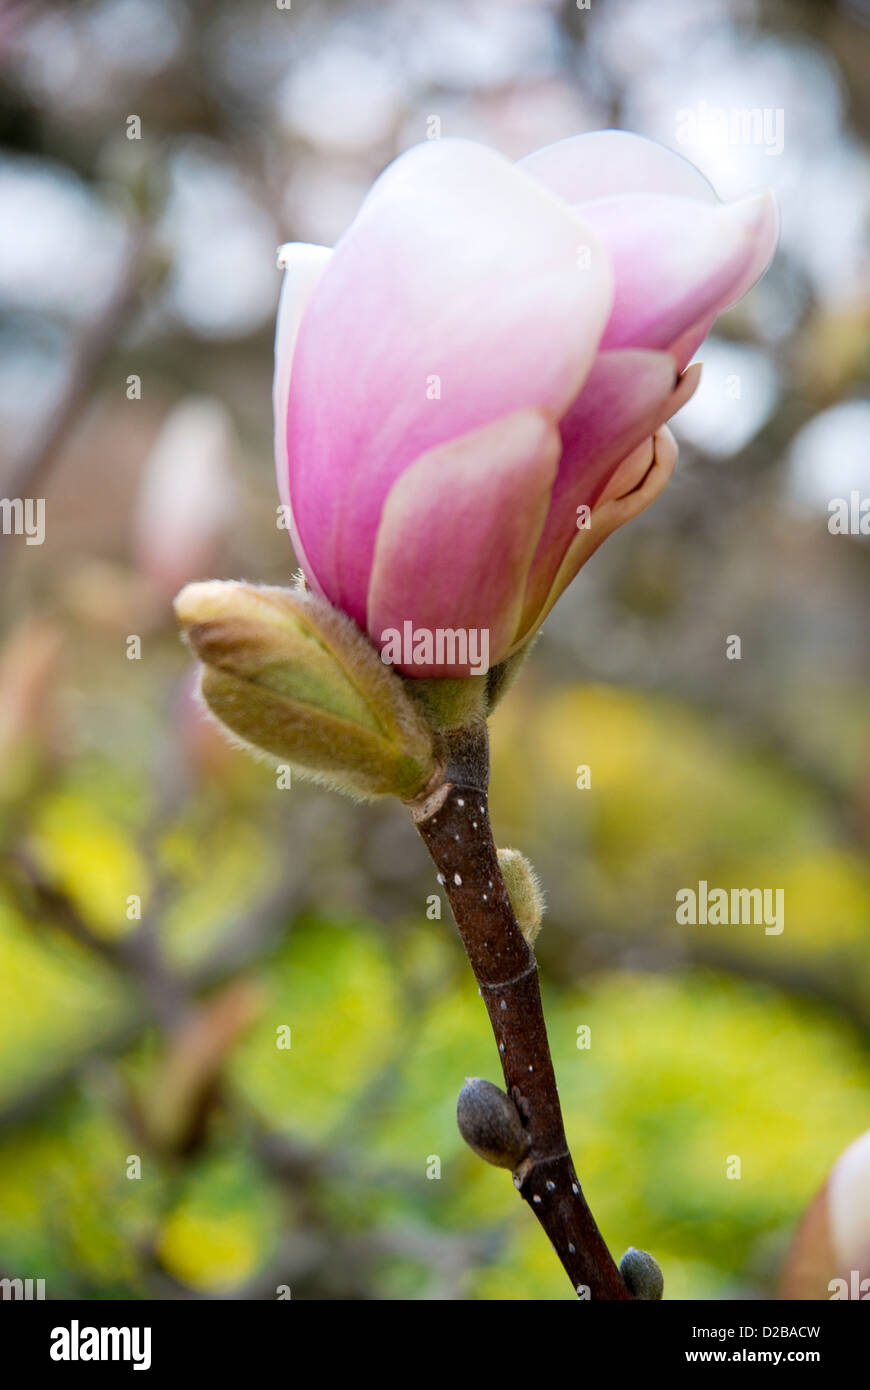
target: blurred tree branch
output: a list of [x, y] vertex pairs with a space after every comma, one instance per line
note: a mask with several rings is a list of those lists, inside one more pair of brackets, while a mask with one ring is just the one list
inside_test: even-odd
[[42, 489], [59, 453], [87, 403], [99, 374], [110, 359], [120, 337], [136, 310], [153, 229], [151, 220], [132, 225], [115, 283], [100, 315], [82, 330], [71, 354], [71, 363], [64, 388], [42, 431], [31, 446], [10, 470], [2, 485], [7, 496], [32, 497]]

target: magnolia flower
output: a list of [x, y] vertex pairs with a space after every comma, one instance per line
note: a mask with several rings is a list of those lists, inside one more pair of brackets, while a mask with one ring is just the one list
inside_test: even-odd
[[[665, 147], [625, 132], [601, 131], [566, 139], [515, 164], [483, 146], [459, 140], [428, 141], [403, 154], [381, 174], [336, 249], [290, 244], [280, 251], [285, 274], [277, 325], [274, 394], [278, 483], [298, 559], [313, 589], [352, 617], [380, 649], [386, 632], [485, 631], [490, 666], [522, 648], [597, 545], [661, 493], [676, 461], [676, 443], [664, 424], [695, 390], [700, 368], [687, 366], [718, 314], [745, 294], [770, 264], [779, 220], [770, 192], [723, 205], [699, 170]], [[432, 661], [424, 644], [421, 658], [394, 662], [409, 677], [465, 676], [472, 668], [469, 660]]]

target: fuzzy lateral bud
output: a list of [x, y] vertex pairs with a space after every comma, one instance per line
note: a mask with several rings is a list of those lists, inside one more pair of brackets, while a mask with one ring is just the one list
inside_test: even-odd
[[619, 1268], [623, 1279], [629, 1290], [636, 1299], [642, 1301], [654, 1301], [661, 1300], [663, 1296], [663, 1275], [660, 1267], [653, 1257], [644, 1251], [630, 1247], [621, 1260]]
[[528, 944], [533, 946], [540, 930], [544, 909], [544, 899], [540, 881], [532, 865], [522, 853], [513, 849], [497, 849], [499, 864], [518, 924]]
[[516, 1169], [524, 1157], [528, 1147], [528, 1139], [516, 1106], [505, 1093], [492, 1083], [482, 1078], [467, 1078], [459, 1094], [457, 1105], [457, 1123], [462, 1138], [476, 1154], [490, 1164], [512, 1170]]
[[400, 678], [383, 664], [373, 646], [348, 617], [311, 592], [229, 582], [211, 581], [188, 585], [175, 599], [175, 610], [187, 641], [203, 664], [201, 695], [212, 714], [229, 732], [246, 745], [288, 762], [301, 774], [363, 799], [389, 793], [408, 799], [425, 789], [437, 769], [432, 734], [419, 710], [407, 696]]

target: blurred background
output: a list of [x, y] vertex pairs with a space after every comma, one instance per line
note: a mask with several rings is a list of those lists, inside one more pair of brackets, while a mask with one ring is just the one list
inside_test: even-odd
[[[458, 1139], [454, 1101], [466, 1074], [500, 1078], [489, 1026], [448, 915], [426, 916], [438, 885], [401, 806], [357, 807], [304, 783], [278, 788], [274, 771], [227, 747], [199, 715], [169, 600], [186, 580], [218, 576], [284, 584], [295, 567], [287, 535], [276, 528], [270, 396], [276, 245], [287, 240], [335, 241], [381, 168], [440, 119], [441, 134], [472, 137], [515, 157], [580, 130], [617, 125], [657, 138], [697, 162], [725, 198], [772, 185], [783, 209], [783, 246], [770, 273], [705, 344], [703, 386], [675, 422], [682, 453], [675, 481], [652, 509], [609, 541], [555, 610], [520, 682], [494, 718], [493, 820], [498, 843], [523, 848], [543, 876], [550, 905], [538, 946], [554, 1057], [572, 1148], [594, 1212], [617, 1256], [631, 1243], [656, 1253], [670, 1298], [771, 1298], [795, 1224], [839, 1151], [870, 1124], [870, 878], [869, 537], [828, 531], [830, 500], [870, 494], [870, 254], [870, 7], [865, 0], [595, 0], [590, 9], [551, 0], [387, 0], [371, 3], [170, 0], [6, 1], [0, 8], [0, 490], [7, 499], [45, 499], [45, 532], [0, 536], [0, 1276], [45, 1278], [48, 1298], [201, 1298], [464, 1299], [572, 1298], [568, 1282], [504, 1173], [481, 1164]], [[675, 892], [704, 879], [712, 886], [784, 888], [785, 929], [675, 925]], [[769, 112], [768, 139], [737, 137], [711, 112]]]

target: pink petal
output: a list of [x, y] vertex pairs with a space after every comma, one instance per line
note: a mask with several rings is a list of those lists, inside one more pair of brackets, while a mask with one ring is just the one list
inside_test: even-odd
[[[433, 633], [437, 628], [488, 631], [489, 665], [496, 664], [508, 647], [516, 629], [526, 577], [547, 510], [561, 447], [558, 431], [550, 418], [537, 411], [521, 411], [425, 453], [400, 475], [387, 496], [376, 541], [368, 603], [367, 628], [371, 638], [380, 649], [386, 629], [402, 630], [405, 622]], [[409, 677], [468, 676], [468, 665], [400, 665]]]
[[669, 480], [678, 456], [678, 448], [671, 430], [664, 425], [653, 437], [646, 439], [639, 445], [620, 463], [601, 498], [602, 509], [610, 501], [623, 501], [637, 491], [642, 485], [654, 460], [663, 472], [658, 482]]
[[717, 314], [746, 292], [763, 271], [774, 254], [778, 230], [778, 215], [772, 193], [765, 193], [730, 204], [710, 205], [687, 199], [646, 194], [628, 195], [582, 204], [582, 212], [605, 242], [613, 260], [615, 281], [614, 307], [602, 340], [602, 348], [637, 346], [666, 350], [700, 321]]
[[565, 553], [578, 532], [578, 506], [592, 506], [620, 460], [663, 421], [663, 411], [674, 390], [675, 366], [671, 354], [637, 350], [620, 350], [599, 355], [579, 395], [559, 423], [563, 444], [562, 457], [547, 519], [535, 554], [525, 604], [526, 611], [536, 612], [546, 596]]
[[599, 355], [580, 394], [560, 422], [563, 445], [562, 461], [554, 495], [554, 503], [564, 493], [570, 492], [575, 510], [582, 502], [593, 506], [617, 463], [645, 436], [650, 434], [668, 416], [664, 413], [676, 391], [676, 375], [671, 354], [635, 349], [621, 349]]
[[[294, 243], [283, 246], [280, 251], [280, 263], [284, 269], [276, 322], [274, 375], [273, 382], [274, 449], [279, 496], [285, 507], [290, 508], [289, 464], [287, 446], [287, 415], [293, 359], [303, 313], [313, 291], [321, 277], [332, 254], [331, 249], [304, 243]], [[316, 578], [309, 570], [292, 518], [290, 529], [297, 558], [316, 587]]]
[[692, 359], [707, 336], [715, 321], [717, 314], [713, 313], [705, 315], [688, 329], [677, 339], [669, 345], [669, 351], [676, 365], [676, 369], [680, 373], [684, 372], [687, 365]]
[[[677, 458], [677, 447], [672, 432], [663, 426], [672, 418], [693, 395], [700, 381], [703, 366], [698, 362], [687, 369], [678, 380], [673, 391], [664, 404], [655, 414], [651, 434], [656, 437], [659, 453], [658, 462], [668, 461], [671, 469]], [[641, 481], [647, 465], [637, 467], [640, 445], [613, 469], [609, 480], [597, 499], [596, 506], [603, 506], [606, 501], [623, 498], [637, 487]]]
[[632, 133], [618, 130], [603, 130], [573, 136], [539, 150], [520, 161], [520, 165], [559, 196], [572, 203], [627, 193], [659, 193], [711, 202], [717, 201], [715, 192], [703, 174], [689, 161], [665, 146]]
[[[354, 224], [340, 243], [305, 312], [296, 352], [287, 431], [294, 515], [306, 553], [325, 592], [362, 625], [376, 532], [383, 501], [401, 471], [430, 449], [520, 409], [541, 408], [558, 417], [577, 393], [592, 362], [610, 306], [612, 289], [608, 257], [594, 233], [568, 207], [498, 154], [467, 141], [437, 140], [413, 148], [392, 164], [375, 184]], [[591, 269], [587, 269], [580, 248], [591, 248]]]
[[759, 209], [758, 218], [752, 235], [753, 250], [736, 283], [732, 288], [726, 303], [717, 312], [736, 303], [754, 286], [767, 270], [775, 254], [781, 230], [781, 219], [777, 200], [769, 189], [752, 198], [746, 199], [731, 207], [749, 205], [754, 201]]
[[[628, 194], [660, 194], [703, 202], [710, 211], [721, 206], [711, 185], [696, 167], [680, 155], [658, 143], [622, 130], [594, 131], [557, 142], [521, 160], [521, 166], [586, 216], [585, 202]], [[754, 236], [754, 251], [724, 296], [707, 305], [694, 323], [684, 323], [675, 341], [668, 344], [680, 372], [686, 367], [721, 310], [737, 300], [760, 278], [772, 258], [778, 237], [779, 218], [775, 200], [768, 193]], [[626, 269], [638, 265], [637, 254], [650, 231], [638, 216], [637, 243], [626, 246], [623, 255], [616, 257], [617, 300], [625, 300]], [[626, 345], [663, 347], [662, 341], [626, 336], [605, 335], [604, 346]], [[683, 237], [683, 244], [690, 244], [691, 236]]]
[[665, 426], [657, 431], [653, 439], [645, 439], [620, 465], [613, 477], [625, 491], [602, 497], [592, 511], [590, 528], [577, 531], [565, 554], [549, 590], [540, 606], [533, 610], [526, 606], [508, 655], [524, 646], [544, 620], [558, 599], [593, 553], [612, 532], [642, 512], [665, 488], [673, 471], [677, 456], [677, 446], [671, 431]]

